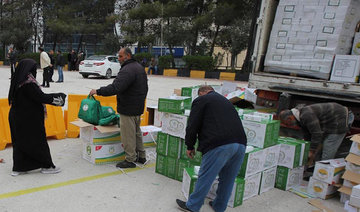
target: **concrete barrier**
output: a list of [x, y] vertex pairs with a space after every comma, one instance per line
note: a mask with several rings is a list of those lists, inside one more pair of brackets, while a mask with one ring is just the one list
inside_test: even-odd
[[221, 80], [225, 80], [234, 81], [235, 79], [235, 73], [221, 72], [220, 75], [219, 79]]
[[190, 78], [205, 78], [205, 71], [201, 70], [191, 70], [190, 73]]
[[164, 69], [163, 74], [163, 76], [177, 76], [177, 74], [178, 70], [176, 69]]

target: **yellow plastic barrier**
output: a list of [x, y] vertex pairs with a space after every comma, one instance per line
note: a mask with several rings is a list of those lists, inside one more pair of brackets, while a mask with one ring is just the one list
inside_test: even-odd
[[146, 111], [140, 116], [141, 121], [140, 126], [147, 126], [149, 121], [149, 113], [150, 112]]
[[10, 108], [8, 104], [8, 99], [0, 99], [0, 150], [6, 149], [5, 148], [8, 143], [11, 143], [11, 137], [9, 124], [8, 117], [9, 110]]
[[0, 65], [3, 65], [4, 61], [0, 61]]
[[68, 110], [64, 110], [64, 118], [65, 128], [67, 131], [68, 127], [68, 120], [67, 122], [68, 118]]
[[53, 136], [57, 139], [64, 139], [66, 135], [66, 131], [65, 126], [63, 112], [61, 107], [58, 107], [50, 105], [46, 105], [47, 113], [47, 117], [45, 120], [45, 124], [46, 134], [49, 138], [49, 136]]
[[[70, 138], [75, 138], [79, 136], [79, 127], [73, 125], [69, 123], [78, 119], [78, 114], [81, 103], [83, 99], [87, 98], [87, 95], [83, 95], [69, 94], [68, 97], [68, 101], [67, 122], [67, 137]], [[117, 106], [116, 97], [116, 96], [105, 97], [101, 96], [96, 96], [95, 98], [100, 101], [101, 105], [104, 106], [110, 106], [116, 111]]]
[[227, 80], [234, 81], [235, 79], [235, 73], [221, 72], [220, 75], [219, 79], [222, 80]]
[[164, 69], [163, 76], [177, 76], [177, 74], [178, 70], [176, 69]]
[[205, 71], [199, 70], [191, 70], [190, 73], [190, 78], [205, 78]]
[[65, 64], [63, 70], [67, 70], [68, 72], [68, 64]]

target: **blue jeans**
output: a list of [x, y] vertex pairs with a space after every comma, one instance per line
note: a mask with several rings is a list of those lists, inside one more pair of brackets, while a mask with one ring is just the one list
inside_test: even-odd
[[151, 71], [152, 69], [153, 71], [152, 75], [153, 74], [157, 75], [157, 66], [152, 67], [154, 66], [149, 66], [148, 70], [148, 74], [151, 74]]
[[212, 204], [213, 209], [217, 212], [221, 212], [225, 211], [228, 202], [230, 198], [234, 183], [244, 158], [246, 146], [238, 143], [233, 143], [231, 144], [223, 145], [211, 150], [204, 155], [203, 155], [199, 173], [198, 179], [195, 186], [194, 192], [190, 195], [189, 199], [186, 204], [189, 209], [193, 211], [199, 211], [204, 202], [204, 200], [210, 189], [212, 184], [216, 178], [217, 175], [219, 175], [219, 181], [218, 188], [216, 193], [217, 195]]
[[58, 81], [61, 82], [63, 82], [63, 75], [62, 66], [57, 66], [58, 73], [59, 77]]

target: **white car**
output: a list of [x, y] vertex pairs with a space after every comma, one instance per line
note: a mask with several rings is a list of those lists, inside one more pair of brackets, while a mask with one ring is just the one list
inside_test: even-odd
[[93, 55], [80, 62], [79, 67], [79, 73], [86, 79], [89, 75], [102, 76], [108, 79], [112, 77], [117, 75], [121, 67], [121, 66], [118, 60], [117, 56], [99, 55]]

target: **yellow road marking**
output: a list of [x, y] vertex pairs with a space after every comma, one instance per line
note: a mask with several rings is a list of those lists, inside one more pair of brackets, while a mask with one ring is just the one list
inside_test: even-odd
[[[99, 179], [111, 176], [125, 174], [123, 173], [128, 173], [136, 171], [141, 169], [143, 168], [137, 167], [135, 168], [128, 169], [124, 169], [123, 168], [124, 172], [120, 171], [121, 170], [102, 174], [80, 178], [63, 182], [47, 185], [32, 188], [11, 192], [0, 194], [0, 199], [10, 198], [32, 193], [47, 190], [61, 187], [76, 184], [85, 182]], [[151, 164], [145, 165], [144, 168], [148, 168], [153, 167], [156, 165], [153, 163]]]

